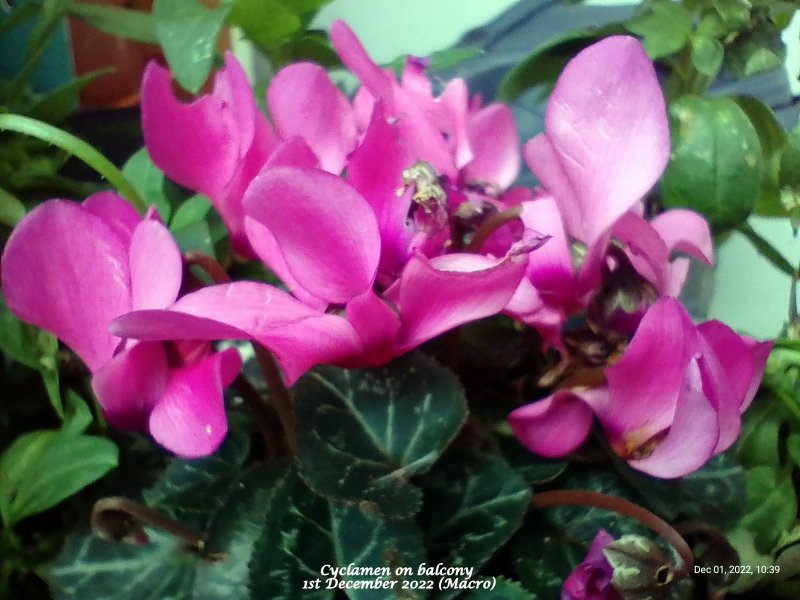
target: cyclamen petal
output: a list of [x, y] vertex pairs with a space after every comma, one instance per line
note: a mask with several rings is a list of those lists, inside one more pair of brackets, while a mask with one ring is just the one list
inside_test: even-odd
[[310, 368], [319, 364], [347, 364], [362, 355], [362, 345], [352, 325], [343, 318], [313, 309], [274, 287], [254, 282], [235, 282], [205, 288], [184, 296], [168, 310], [137, 311], [120, 317], [111, 324], [110, 330], [121, 336], [153, 341], [174, 338], [204, 340], [231, 339], [254, 339], [276, 354], [289, 386]]
[[92, 379], [92, 387], [107, 419], [113, 426], [125, 430], [140, 430], [146, 427], [150, 413], [163, 394], [169, 375], [169, 367], [162, 343], [141, 342], [115, 356], [101, 367]]
[[[181, 284], [183, 265], [181, 255], [176, 242], [165, 226], [157, 220], [145, 219], [134, 230], [129, 251], [130, 279], [132, 309], [164, 308], [176, 300]], [[153, 268], [154, 259], [158, 261], [158, 268]]]
[[588, 244], [598, 238], [616, 219], [634, 206], [656, 182], [667, 163], [670, 149], [668, 124], [663, 96], [653, 66], [637, 39], [625, 36], [612, 36], [588, 47], [569, 62], [559, 78], [548, 105], [545, 118], [545, 133], [531, 141], [525, 148], [526, 159], [532, 171], [555, 197], [563, 213], [570, 235]]
[[[234, 174], [244, 146], [249, 145], [251, 140], [241, 139], [238, 132], [236, 116], [223, 98], [212, 95], [205, 95], [188, 104], [181, 103], [173, 94], [170, 72], [152, 61], [145, 70], [141, 89], [142, 122], [145, 144], [154, 163], [172, 179], [180, 184], [203, 193], [210, 197], [220, 197]], [[217, 78], [227, 77], [226, 71], [219, 71]]]
[[274, 238], [292, 278], [309, 294], [335, 304], [343, 304], [371, 287], [376, 273], [380, 256], [380, 235], [374, 213], [363, 197], [340, 178], [320, 170], [283, 167], [266, 170], [254, 180], [244, 198], [246, 214], [266, 227]]
[[593, 419], [593, 412], [586, 400], [589, 396], [607, 394], [605, 390], [598, 389], [581, 392], [566, 390], [558, 391], [544, 399], [525, 405], [512, 411], [508, 418], [508, 423], [520, 442], [530, 450], [545, 457], [560, 457], [575, 451], [587, 438]]
[[[290, 65], [280, 70], [270, 83], [267, 96], [269, 108], [279, 134], [283, 138], [301, 136], [319, 158], [322, 168], [334, 174], [340, 173], [345, 165], [346, 159], [356, 143], [356, 130], [352, 109], [347, 99], [331, 81], [326, 71], [320, 66], [310, 63], [300, 63]], [[298, 102], [298, 98], [303, 98], [303, 102]]]
[[703, 388], [701, 373], [697, 360], [693, 359], [688, 366], [683, 386], [677, 398], [672, 422], [666, 435], [646, 458], [628, 460], [633, 468], [653, 476], [663, 478], [672, 478], [684, 476], [700, 468], [714, 455], [719, 437], [720, 427], [717, 409], [712, 404]]
[[394, 288], [384, 294], [397, 305], [401, 321], [397, 352], [402, 353], [456, 326], [500, 312], [512, 297], [525, 271], [526, 265], [523, 257], [511, 257], [499, 261], [478, 255], [445, 255], [430, 260], [415, 254], [407, 264]]
[[517, 130], [513, 115], [507, 106], [493, 103], [470, 116], [467, 123], [469, 140], [474, 156], [464, 169], [466, 180], [488, 183], [500, 189], [507, 189], [518, 176], [521, 160]]
[[196, 458], [209, 455], [216, 451], [227, 433], [227, 420], [224, 404], [223, 392], [241, 368], [241, 360], [236, 349], [229, 349], [205, 359], [201, 362], [172, 371], [163, 394], [149, 416], [149, 429], [154, 439], [160, 444], [177, 455], [187, 458]]
[[130, 279], [127, 248], [116, 230], [78, 204], [62, 200], [52, 200], [42, 204], [29, 213], [12, 232], [2, 257], [2, 275], [3, 291], [9, 310], [21, 319], [51, 332], [76, 352], [94, 373], [112, 357], [120, 339], [108, 334], [107, 324], [115, 317], [131, 310]]

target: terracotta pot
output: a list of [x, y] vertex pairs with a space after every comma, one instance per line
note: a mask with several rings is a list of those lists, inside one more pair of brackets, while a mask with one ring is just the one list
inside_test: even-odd
[[[136, 105], [139, 99], [139, 88], [143, 69], [149, 59], [162, 56], [159, 47], [122, 39], [98, 30], [77, 18], [69, 17], [69, 27], [76, 74], [80, 76], [103, 68], [113, 68], [114, 72], [103, 76], [86, 86], [80, 96], [80, 104], [85, 107], [128, 107]], [[153, 0], [81, 0], [82, 4], [98, 4], [140, 10], [150, 10]]]

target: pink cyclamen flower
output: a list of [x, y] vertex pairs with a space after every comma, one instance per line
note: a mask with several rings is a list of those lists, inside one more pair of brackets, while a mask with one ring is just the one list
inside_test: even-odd
[[80, 356], [91, 372], [93, 389], [110, 424], [123, 429], [147, 429], [159, 444], [181, 456], [196, 457], [214, 453], [228, 431], [222, 392], [240, 370], [241, 361], [235, 349], [213, 354], [209, 345], [183, 342], [157, 343], [132, 343], [110, 334], [107, 327], [113, 319], [132, 310], [162, 308], [174, 303], [180, 288], [182, 272], [181, 254], [165, 226], [152, 213], [142, 220], [125, 200], [110, 192], [100, 192], [80, 204], [57, 199], [43, 203], [24, 218], [11, 234], [2, 258], [2, 286], [9, 309], [22, 320], [51, 332]]
[[683, 476], [701, 467], [712, 457], [728, 449], [736, 439], [741, 427], [741, 417], [756, 393], [772, 343], [741, 336], [719, 321], [708, 321], [695, 326], [679, 301], [664, 296], [649, 308], [630, 343], [619, 360], [605, 370], [605, 384], [599, 387], [559, 389], [545, 399], [518, 408], [509, 415], [509, 423], [519, 440], [533, 452], [550, 457], [567, 455], [581, 445], [588, 435], [594, 415], [598, 418], [614, 451], [636, 469], [657, 477], [670, 478]]
[[562, 589], [561, 600], [621, 600], [620, 594], [612, 585], [613, 569], [604, 555], [603, 551], [615, 538], [601, 528], [595, 537], [585, 558], [570, 574], [565, 581]]
[[463, 323], [495, 314], [505, 306], [524, 275], [526, 246], [514, 248], [504, 257], [457, 253], [430, 258], [419, 252], [412, 252], [396, 277], [382, 281], [377, 280], [383, 246], [376, 208], [344, 180], [317, 168], [277, 167], [265, 170], [252, 183], [245, 196], [246, 226], [252, 245], [286, 284], [293, 296], [268, 285], [240, 281], [190, 293], [167, 310], [138, 311], [115, 320], [111, 330], [118, 335], [146, 340], [168, 339], [180, 333], [193, 339], [253, 338], [275, 353], [290, 384], [313, 365], [324, 363], [346, 366], [382, 364], [429, 339]]
[[258, 109], [246, 75], [233, 55], [229, 53], [225, 55], [225, 65], [216, 75], [213, 91], [187, 104], [178, 100], [173, 91], [169, 72], [154, 61], [148, 65], [142, 83], [142, 120], [145, 143], [152, 160], [167, 176], [184, 186], [208, 196], [228, 228], [235, 250], [248, 257], [254, 256], [244, 231], [243, 195], [250, 182], [271, 160], [286, 164], [297, 158], [302, 165], [310, 161], [333, 173], [340, 173], [356, 141], [354, 118], [348, 101], [332, 82], [323, 68], [311, 63], [293, 64], [281, 70], [271, 82], [267, 95], [268, 105], [275, 129]]
[[[525, 161], [544, 186], [535, 199], [523, 203], [522, 222], [551, 239], [541, 251], [531, 255], [527, 277], [508, 309], [519, 319], [540, 330], [551, 344], [558, 345], [558, 331], [569, 315], [586, 309], [606, 279], [627, 275], [621, 270], [629, 265], [638, 274], [651, 299], [661, 295], [678, 296], [688, 272], [689, 259], [673, 257], [675, 251], [684, 252], [709, 265], [714, 259], [709, 224], [698, 214], [688, 210], [670, 210], [649, 221], [642, 217], [641, 199], [660, 178], [670, 153], [669, 130], [664, 99], [652, 64], [638, 40], [625, 36], [611, 36], [587, 48], [569, 62], [558, 80], [547, 107], [544, 132], [525, 144]], [[650, 302], [645, 302], [624, 324], [615, 319], [626, 333], [632, 332]], [[583, 248], [581, 266], [573, 265], [573, 247]]]

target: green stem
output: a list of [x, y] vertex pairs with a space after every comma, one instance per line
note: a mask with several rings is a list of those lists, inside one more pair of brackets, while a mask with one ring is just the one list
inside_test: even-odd
[[1, 114], [0, 119], [0, 130], [12, 131], [30, 136], [54, 145], [75, 156], [94, 169], [111, 184], [142, 214], [146, 211], [147, 205], [132, 185], [115, 165], [89, 144], [77, 137], [51, 125], [35, 119], [15, 114]]
[[778, 269], [791, 277], [795, 276], [797, 271], [793, 265], [776, 249], [765, 239], [755, 231], [749, 223], [744, 223], [739, 227], [739, 231], [744, 235], [762, 256], [770, 262]]

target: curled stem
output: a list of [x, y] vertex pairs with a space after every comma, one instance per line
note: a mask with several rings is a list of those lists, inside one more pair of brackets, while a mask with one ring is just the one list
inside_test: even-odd
[[516, 206], [512, 208], [495, 214], [490, 217], [478, 228], [466, 249], [467, 252], [475, 253], [479, 252], [486, 240], [497, 230], [504, 225], [520, 217], [522, 210], [522, 206]]
[[138, 545], [146, 544], [149, 540], [143, 525], [157, 528], [185, 541], [189, 549], [199, 552], [204, 549], [204, 535], [200, 532], [186, 526], [156, 510], [136, 501], [121, 497], [109, 497], [98, 500], [94, 505], [91, 516], [91, 529], [95, 534], [104, 539]]
[[35, 119], [15, 114], [1, 114], [0, 119], [0, 130], [12, 131], [33, 137], [54, 145], [75, 156], [91, 167], [104, 178], [142, 214], [146, 211], [147, 205], [140, 195], [119, 169], [97, 150], [83, 140], [56, 127]]
[[683, 537], [669, 524], [648, 510], [627, 500], [602, 493], [584, 490], [554, 490], [534, 494], [532, 505], [536, 508], [545, 508], [566, 505], [594, 507], [616, 512], [631, 518], [637, 521], [657, 534], [674, 548], [680, 558], [680, 562], [672, 567], [675, 578], [680, 579], [689, 575], [693, 567], [694, 561], [691, 549]]

